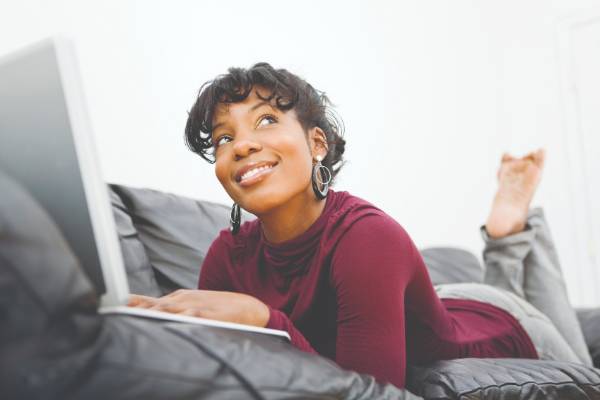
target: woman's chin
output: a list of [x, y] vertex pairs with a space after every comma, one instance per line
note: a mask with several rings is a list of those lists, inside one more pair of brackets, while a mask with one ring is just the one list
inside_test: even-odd
[[285, 202], [281, 199], [281, 195], [268, 190], [257, 190], [250, 193], [245, 193], [241, 196], [238, 197], [237, 203], [246, 211], [257, 216], [266, 214], [284, 203]]
[[298, 202], [305, 202], [307, 198], [311, 198], [312, 188], [306, 188], [304, 184], [299, 186], [267, 184], [271, 182], [264, 182], [260, 185], [258, 185], [249, 190], [248, 189], [236, 190], [233, 196], [229, 195], [246, 211], [255, 215], [258, 217], [269, 214], [274, 211], [280, 209], [287, 204], [291, 205]]

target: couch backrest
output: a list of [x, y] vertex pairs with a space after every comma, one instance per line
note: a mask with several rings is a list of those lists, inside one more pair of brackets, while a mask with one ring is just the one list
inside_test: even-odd
[[[134, 188], [122, 185], [110, 185], [112, 203], [121, 245], [132, 292], [154, 296], [168, 293], [179, 288], [196, 288], [202, 263], [210, 245], [221, 229], [229, 227], [230, 208], [224, 205], [198, 200], [154, 190]], [[245, 213], [241, 216], [244, 222], [252, 217]]]
[[469, 282], [483, 282], [484, 275], [484, 271], [479, 261], [475, 255], [469, 251], [453, 247], [431, 247], [429, 248], [421, 249], [421, 254], [430, 274], [431, 279], [434, 284], [456, 283]]

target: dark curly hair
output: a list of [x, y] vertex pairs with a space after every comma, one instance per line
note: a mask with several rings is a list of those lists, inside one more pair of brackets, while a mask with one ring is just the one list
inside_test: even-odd
[[298, 120], [305, 131], [317, 126], [325, 133], [328, 146], [328, 152], [322, 163], [332, 171], [332, 182], [343, 165], [343, 155], [345, 148], [345, 141], [343, 137], [343, 124], [332, 108], [332, 104], [324, 92], [318, 91], [304, 80], [284, 69], [274, 69], [269, 63], [258, 63], [248, 69], [230, 67], [227, 73], [203, 84], [199, 91], [196, 101], [189, 112], [185, 130], [185, 142], [189, 148], [210, 163], [215, 163], [214, 148], [211, 135], [213, 118], [216, 107], [221, 103], [235, 103], [244, 101], [256, 85], [269, 91], [269, 95], [265, 97], [256, 92], [261, 99], [269, 102], [281, 111], [295, 110]]

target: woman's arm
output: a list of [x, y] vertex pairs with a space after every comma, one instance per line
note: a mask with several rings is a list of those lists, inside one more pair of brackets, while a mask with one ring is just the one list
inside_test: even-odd
[[201, 267], [199, 276], [198, 289], [204, 290], [227, 291], [232, 290], [232, 284], [228, 275], [224, 262], [230, 255], [224, 239], [225, 232], [221, 232], [217, 238], [213, 241], [208, 250]]
[[293, 324], [286, 314], [278, 310], [269, 307], [270, 311], [270, 318], [266, 327], [268, 328], [286, 331], [290, 335], [291, 343], [298, 349], [311, 354], [317, 354], [308, 341], [302, 334]]
[[202, 266], [199, 282], [199, 290], [181, 289], [159, 298], [135, 295], [130, 295], [129, 306], [144, 308], [173, 313], [261, 327], [265, 327], [270, 319], [269, 307], [258, 299], [246, 294], [232, 292], [233, 287], [223, 262], [230, 255], [220, 235], [211, 245]]
[[182, 289], [160, 298], [135, 295], [130, 296], [129, 306], [145, 308], [218, 320], [245, 324], [287, 331], [290, 336], [292, 344], [299, 349], [306, 352], [316, 354], [316, 352], [302, 334], [284, 313], [270, 307], [255, 297], [245, 294], [232, 292], [233, 287], [223, 262], [230, 254], [219, 236], [211, 245], [203, 263], [199, 280], [199, 290], [188, 290]]
[[356, 222], [340, 240], [332, 261], [332, 279], [336, 292], [338, 306], [336, 352], [336, 362], [344, 368], [374, 375], [378, 380], [390, 382], [399, 387], [404, 387], [406, 362], [405, 309], [405, 289], [411, 280], [418, 261], [418, 253], [408, 234], [390, 217], [383, 215], [367, 216]]
[[[229, 251], [219, 236], [212, 244], [208, 251], [202, 266], [199, 282], [199, 289], [218, 291], [232, 291], [232, 286], [230, 280], [222, 263], [223, 258], [229, 256]], [[266, 305], [268, 312], [265, 324], [267, 328], [282, 330], [286, 331], [290, 336], [292, 344], [299, 349], [306, 352], [316, 354], [316, 352], [298, 329], [293, 324], [286, 314], [267, 305]]]

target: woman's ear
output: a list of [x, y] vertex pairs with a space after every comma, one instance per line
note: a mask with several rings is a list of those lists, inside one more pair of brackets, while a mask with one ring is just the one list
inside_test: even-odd
[[309, 130], [309, 143], [311, 154], [313, 159], [319, 155], [325, 158], [327, 154], [328, 150], [328, 145], [326, 135], [322, 129], [318, 127], [315, 127]]

